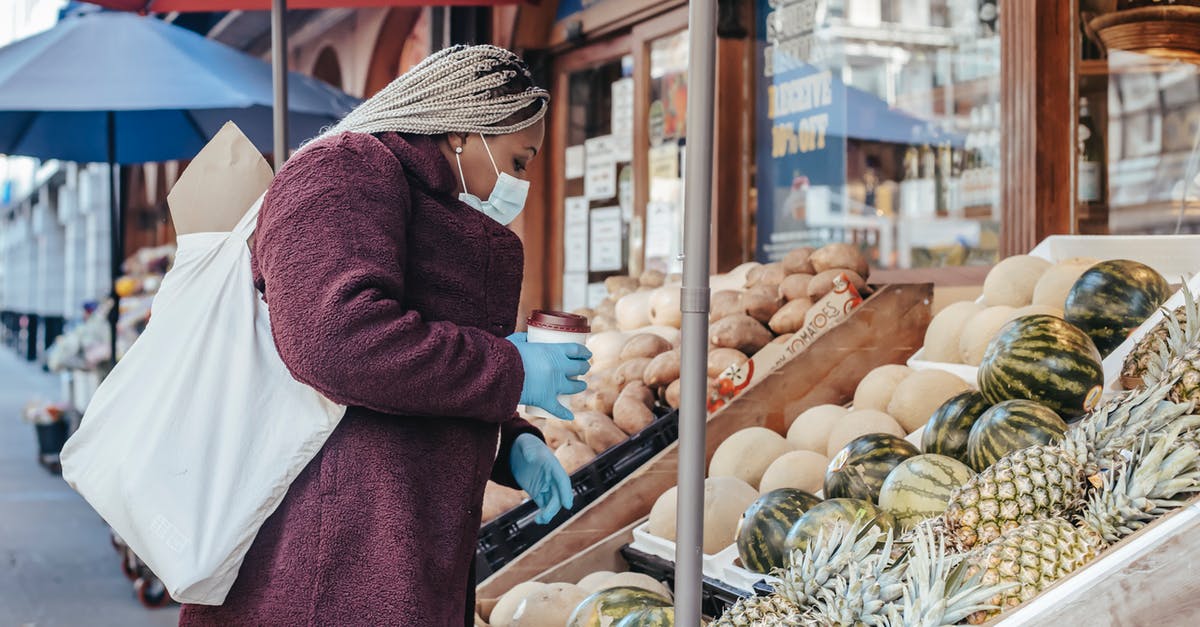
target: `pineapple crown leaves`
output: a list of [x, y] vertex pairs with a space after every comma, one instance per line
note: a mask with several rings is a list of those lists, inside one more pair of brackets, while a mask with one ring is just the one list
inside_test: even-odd
[[982, 571], [966, 579], [951, 576], [965, 556], [947, 553], [944, 535], [936, 533], [934, 529], [919, 525], [914, 531], [901, 601], [890, 606], [885, 625], [889, 627], [940, 627], [957, 624], [976, 612], [989, 612], [1000, 608], [988, 603], [992, 599], [1019, 585], [1015, 583], [986, 586], [982, 584]]
[[1135, 447], [1140, 436], [1145, 433], [1164, 430], [1174, 421], [1191, 412], [1190, 404], [1172, 403], [1166, 400], [1173, 382], [1160, 381], [1139, 391], [1117, 397], [1087, 416], [1068, 431], [1067, 435], [1058, 446], [1081, 466], [1086, 476], [1091, 477], [1102, 471], [1110, 470], [1121, 462], [1120, 452]]
[[1183, 354], [1200, 339], [1200, 308], [1188, 285], [1188, 278], [1184, 277], [1182, 290], [1185, 303], [1182, 309], [1186, 319], [1185, 323], [1181, 324], [1174, 313], [1163, 308], [1164, 315], [1163, 322], [1167, 331], [1167, 338], [1158, 340], [1157, 348], [1158, 360], [1150, 360], [1142, 380], [1150, 387], [1168, 377], [1170, 367], [1175, 358]]
[[[893, 540], [890, 530], [886, 535], [874, 523], [874, 519], [867, 520], [861, 512], [853, 524], [843, 523], [822, 528], [803, 550], [793, 551], [789, 556], [789, 566], [772, 574], [780, 580], [775, 585], [775, 592], [800, 608], [811, 606], [820, 598], [823, 590], [839, 585], [839, 580], [848, 581], [847, 572], [856, 565], [867, 563], [874, 553], [891, 557]], [[875, 551], [882, 539], [884, 543], [882, 551]]]

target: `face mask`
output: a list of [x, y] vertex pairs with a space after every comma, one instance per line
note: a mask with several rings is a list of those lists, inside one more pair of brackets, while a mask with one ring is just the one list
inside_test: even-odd
[[486, 215], [502, 225], [509, 225], [523, 210], [529, 190], [530, 183], [500, 171], [496, 165], [485, 138], [480, 135], [497, 175], [497, 181], [488, 199], [484, 201], [475, 195], [468, 193], [460, 158], [462, 147], [456, 147], [455, 154], [462, 180], [464, 192], [458, 196], [461, 201]]

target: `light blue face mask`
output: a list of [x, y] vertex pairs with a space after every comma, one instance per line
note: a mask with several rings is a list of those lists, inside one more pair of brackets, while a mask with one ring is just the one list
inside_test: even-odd
[[523, 210], [530, 187], [529, 181], [519, 179], [499, 170], [485, 139], [481, 133], [484, 146], [497, 174], [497, 181], [488, 199], [484, 201], [477, 196], [468, 192], [460, 158], [462, 147], [456, 147], [455, 154], [464, 191], [458, 196], [461, 201], [486, 215], [502, 225], [508, 226]]

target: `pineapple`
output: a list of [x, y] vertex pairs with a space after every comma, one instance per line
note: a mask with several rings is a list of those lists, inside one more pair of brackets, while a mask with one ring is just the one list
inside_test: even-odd
[[[1104, 476], [1100, 490], [1092, 494], [1077, 524], [1055, 517], [1032, 521], [1015, 528], [968, 556], [965, 562], [968, 576], [982, 575], [983, 584], [1018, 584], [992, 598], [992, 604], [1004, 608], [1013, 607], [1035, 596], [1051, 584], [1091, 561], [1110, 544], [1116, 542], [1145, 525], [1155, 516], [1183, 504], [1175, 498], [1200, 491], [1200, 451], [1181, 434], [1195, 430], [1200, 418], [1192, 416], [1176, 423], [1169, 431], [1147, 434], [1129, 463]], [[995, 611], [981, 611], [971, 615], [971, 622], [977, 624], [988, 620]]]
[[[813, 541], [803, 550], [794, 551], [789, 557], [789, 566], [775, 573], [779, 580], [775, 585], [775, 592], [799, 608], [807, 609], [823, 596], [823, 592], [834, 587], [836, 579], [843, 578], [852, 565], [866, 560], [875, 552], [883, 533], [860, 515], [859, 520], [853, 525], [840, 524], [823, 529]], [[887, 554], [890, 554], [890, 540]]]
[[[1164, 317], [1160, 322], [1137, 343], [1127, 355], [1123, 363], [1121, 374], [1121, 380], [1125, 389], [1135, 389], [1141, 385], [1153, 362], [1159, 359], [1160, 346], [1168, 343], [1170, 339], [1170, 330], [1168, 324], [1168, 318]], [[1185, 327], [1187, 322], [1187, 307], [1178, 307], [1171, 315], [1181, 328]]]
[[[882, 550], [850, 564], [842, 575], [831, 580], [830, 584], [819, 591], [808, 614], [809, 619], [820, 625], [881, 625], [893, 604], [902, 598], [904, 587], [904, 576], [908, 562], [895, 562], [891, 557], [892, 540], [890, 532]], [[877, 530], [873, 530], [866, 535], [878, 541], [879, 537]]]
[[1159, 431], [1177, 422], [1191, 411], [1191, 405], [1163, 402], [1172, 388], [1168, 381], [1137, 393], [1126, 395], [1106, 404], [1075, 425], [1061, 442], [1034, 446], [1011, 453], [977, 475], [953, 494], [943, 517], [947, 529], [954, 537], [955, 548], [966, 550], [988, 543], [1030, 521], [1066, 515], [1078, 510], [1084, 503], [1088, 481], [1097, 486], [1099, 474], [1123, 462], [1119, 452], [1134, 447], [1141, 433]]
[[1184, 300], [1182, 319], [1178, 310], [1172, 315], [1166, 317], [1138, 346], [1134, 352], [1140, 351], [1156, 334], [1161, 335], [1159, 327], [1166, 326], [1166, 339], [1150, 346], [1157, 346], [1157, 355], [1146, 364], [1143, 378], [1149, 385], [1169, 379], [1174, 382], [1169, 398], [1173, 402], [1200, 403], [1200, 306], [1186, 285], [1183, 290]]
[[742, 598], [713, 623], [711, 627], [761, 627], [772, 626], [785, 627], [800, 626], [806, 624], [799, 609], [786, 599], [776, 594], [768, 596], [759, 596]]

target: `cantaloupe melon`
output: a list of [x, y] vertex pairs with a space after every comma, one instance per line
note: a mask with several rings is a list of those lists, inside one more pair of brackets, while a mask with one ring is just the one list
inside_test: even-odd
[[984, 305], [969, 301], [963, 301], [947, 306], [933, 318], [926, 331], [922, 356], [925, 361], [953, 363], [962, 363], [960, 344], [960, 338], [965, 327], [972, 317], [985, 309]]
[[1010, 320], [1026, 316], [1037, 315], [1048, 315], [1056, 317], [1060, 319], [1064, 317], [1064, 308], [1047, 305], [1042, 305], [1034, 304], [1014, 310], [1009, 319]]
[[577, 584], [581, 588], [589, 593], [593, 593], [603, 588], [606, 581], [617, 573], [610, 571], [597, 571], [583, 577]]
[[1065, 262], [1061, 262], [1048, 269], [1039, 279], [1035, 287], [1032, 299], [1032, 304], [1054, 307], [1060, 310], [1064, 309], [1067, 297], [1074, 284], [1094, 263], [1090, 260], [1074, 260]]
[[872, 409], [885, 412], [897, 385], [912, 373], [912, 369], [904, 365], [888, 364], [876, 368], [870, 372], [860, 381], [854, 396], [853, 405], [854, 409]]
[[788, 431], [787, 438], [796, 448], [825, 454], [830, 433], [834, 427], [848, 414], [850, 410], [838, 405], [819, 405], [803, 412], [793, 421]]
[[897, 386], [886, 412], [901, 425], [907, 434], [923, 427], [938, 408], [953, 396], [970, 389], [970, 385], [958, 376], [941, 370], [923, 370], [912, 373]]
[[625, 572], [621, 572], [613, 575], [604, 581], [600, 589], [619, 587], [625, 586], [638, 588], [659, 594], [669, 599], [672, 598], [672, 592], [666, 585], [650, 576], [641, 573]]
[[718, 446], [712, 458], [709, 468], [709, 477], [727, 476], [735, 477], [753, 486], [757, 487], [770, 464], [784, 454], [796, 448], [787, 439], [772, 430], [762, 427], [750, 427], [734, 433]]
[[1032, 303], [1034, 290], [1041, 277], [1052, 265], [1049, 261], [1028, 255], [1017, 255], [1003, 260], [993, 267], [985, 279], [983, 287], [984, 302], [989, 306], [1000, 306], [1021, 307]]
[[782, 488], [795, 488], [812, 494], [822, 490], [825, 472], [828, 465], [828, 458], [823, 454], [807, 450], [795, 450], [787, 453], [777, 459], [768, 467], [759, 484], [759, 493], [763, 494]]
[[994, 306], [981, 311], [970, 319], [964, 328], [959, 340], [960, 362], [972, 366], [979, 366], [988, 345], [998, 332], [1010, 319], [1017, 309], [1009, 306]]
[[513, 616], [511, 627], [559, 627], [565, 625], [578, 605], [585, 600], [589, 594], [577, 585], [564, 583], [553, 583], [533, 592], [519, 604]]
[[[705, 480], [704, 531], [703, 550], [705, 554], [714, 555], [734, 543], [738, 523], [742, 514], [758, 496], [758, 492], [750, 485], [733, 477], [711, 477]], [[653, 535], [674, 542], [676, 535], [677, 489], [672, 487], [657, 500], [650, 513], [648, 531]]]
[[493, 627], [512, 627], [513, 616], [522, 602], [530, 596], [547, 588], [545, 583], [531, 581], [518, 584], [501, 596], [488, 618], [489, 624]]
[[851, 441], [861, 436], [873, 433], [884, 433], [903, 438], [906, 434], [903, 428], [894, 418], [883, 412], [875, 410], [856, 410], [848, 413], [834, 425], [829, 434], [826, 446], [826, 456], [831, 458], [839, 452]]

